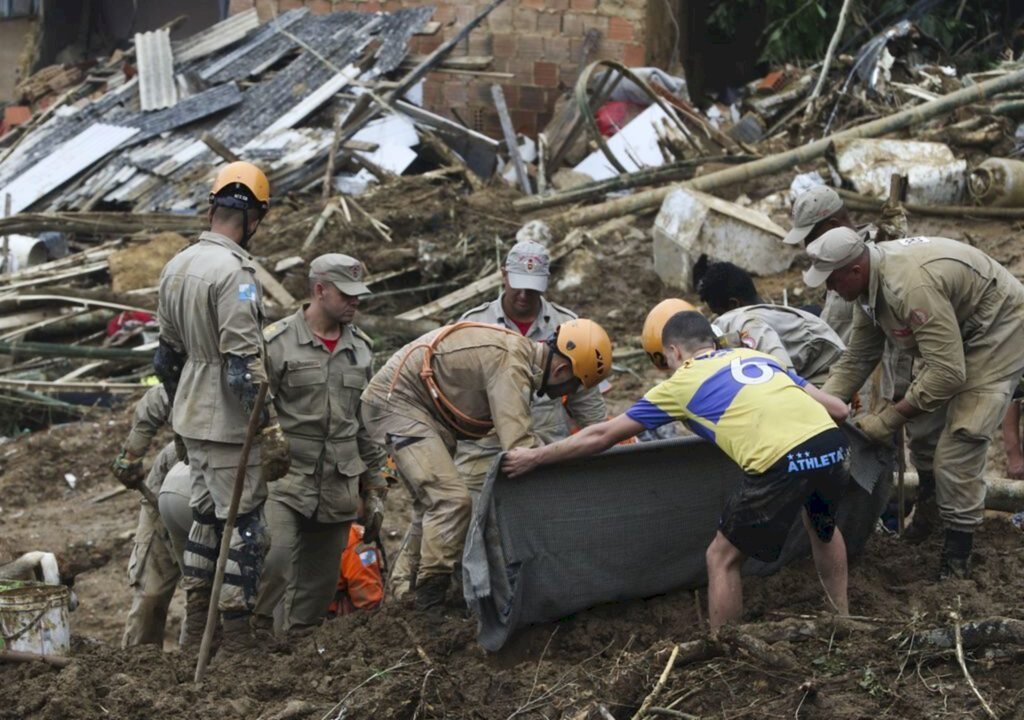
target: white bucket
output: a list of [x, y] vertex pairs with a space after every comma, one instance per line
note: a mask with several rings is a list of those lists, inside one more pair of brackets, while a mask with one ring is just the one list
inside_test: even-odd
[[67, 655], [70, 648], [70, 630], [68, 604], [70, 595], [68, 588], [62, 585], [49, 585], [37, 582], [11, 581], [0, 581], [0, 649], [4, 649], [39, 654], [61, 656]]

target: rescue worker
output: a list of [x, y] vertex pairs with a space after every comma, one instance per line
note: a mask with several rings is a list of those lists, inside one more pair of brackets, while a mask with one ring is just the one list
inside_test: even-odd
[[503, 450], [536, 445], [530, 404], [535, 394], [558, 397], [595, 387], [611, 373], [612, 349], [608, 336], [598, 324], [578, 318], [561, 324], [545, 342], [539, 343], [507, 329], [464, 321], [430, 332], [402, 349], [373, 377], [362, 397], [362, 416], [373, 440], [386, 445], [402, 477], [423, 509], [423, 534], [415, 593], [416, 609], [427, 610], [443, 605], [467, 533], [471, 511], [471, 491], [452, 460], [458, 439], [483, 438], [494, 431]]
[[341, 254], [325, 254], [310, 263], [309, 280], [310, 301], [292, 315], [266, 327], [267, 366], [278, 418], [292, 451], [290, 473], [270, 486], [266, 512], [273, 542], [268, 556], [253, 620], [256, 627], [272, 632], [275, 606], [285, 599], [285, 630], [292, 639], [309, 633], [322, 623], [336, 589], [340, 559], [359, 508], [361, 488], [367, 511], [366, 542], [374, 542], [382, 521], [387, 483], [382, 470], [385, 460], [383, 448], [370, 440], [359, 419], [360, 396], [372, 373], [372, 340], [352, 323], [362, 298], [369, 294], [363, 265], [357, 259]]
[[836, 507], [848, 479], [849, 449], [845, 436], [835, 423], [845, 420], [847, 409], [842, 401], [822, 392], [768, 355], [749, 349], [718, 349], [715, 334], [709, 322], [697, 312], [678, 312], [666, 320], [662, 333], [663, 352], [673, 375], [649, 391], [625, 413], [554, 444], [530, 449], [512, 449], [502, 460], [502, 469], [513, 478], [543, 465], [593, 455], [643, 431], [681, 420], [700, 437], [715, 444], [743, 469], [747, 477], [726, 503], [715, 538], [707, 549], [709, 620], [712, 631], [742, 617], [742, 586], [740, 570], [748, 555], [769, 563], [779, 557], [794, 518], [801, 511], [811, 544], [815, 565], [832, 605], [841, 614], [848, 615], [846, 550], [842, 534], [835, 524]]
[[[185, 442], [192, 478], [193, 522], [185, 555], [186, 621], [185, 646], [197, 647], [203, 633], [217, 555], [248, 424], [262, 382], [267, 379], [262, 331], [263, 304], [254, 261], [246, 249], [270, 205], [269, 185], [264, 174], [251, 163], [237, 162], [226, 165], [217, 175], [210, 194], [209, 231], [170, 260], [160, 275], [158, 314], [161, 335], [153, 366], [170, 394], [174, 390], [172, 425]], [[265, 554], [270, 542], [262, 512], [268, 484], [288, 471], [288, 447], [271, 402], [260, 417], [261, 433], [249, 456], [237, 518], [229, 536], [231, 549], [218, 606], [222, 617], [223, 641], [218, 658], [258, 647], [249, 625]]]
[[[145, 644], [163, 645], [168, 609], [181, 574], [181, 554], [176, 553], [168, 529], [158, 511], [142, 498], [139, 516], [128, 566], [129, 583], [133, 591], [133, 600], [126, 619], [122, 648]], [[158, 454], [148, 475], [144, 474], [142, 460], [158, 430], [167, 422], [170, 404], [163, 385], [157, 385], [150, 388], [136, 404], [132, 427], [121, 451], [113, 464], [113, 474], [128, 489], [135, 490], [144, 482], [155, 496], [160, 493], [167, 473], [179, 460], [174, 442], [168, 443]]]
[[880, 360], [887, 342], [921, 360], [921, 368], [902, 399], [855, 421], [871, 440], [890, 444], [895, 432], [913, 418], [924, 431], [918, 436], [935, 442], [929, 447], [918, 446], [919, 470], [933, 472], [939, 516], [946, 529], [939, 571], [940, 579], [969, 577], [973, 533], [983, 520], [985, 488], [983, 475], [988, 447], [1004, 416], [1024, 366], [1024, 287], [1002, 266], [976, 248], [942, 237], [918, 237], [867, 245], [854, 230], [839, 227], [826, 233], [806, 248], [812, 263], [803, 278], [810, 288], [824, 284], [848, 301], [859, 303], [847, 351], [833, 369], [823, 390], [848, 400]]
[[777, 358], [785, 369], [790, 369], [820, 388], [827, 378], [830, 367], [838, 360], [845, 348], [844, 343], [832, 328], [817, 316], [796, 308], [765, 303], [758, 294], [752, 278], [748, 272], [730, 262], [710, 263], [698, 283], [699, 297], [717, 317], [711, 318], [712, 324], [724, 334], [738, 333], [746, 346]]
[[[463, 314], [459, 320], [491, 324], [507, 328], [537, 342], [541, 342], [551, 336], [560, 324], [578, 318], [575, 313], [544, 298], [550, 275], [550, 256], [545, 246], [531, 240], [520, 240], [510, 249], [502, 271], [502, 290], [497, 299], [480, 305]], [[569, 435], [571, 422], [582, 427], [607, 419], [607, 411], [599, 387], [569, 394], [563, 402], [560, 398], [536, 397], [532, 400], [533, 434], [542, 443], [549, 443]], [[501, 445], [496, 435], [492, 434], [480, 440], [463, 440], [458, 442], [455, 460], [456, 468], [474, 497], [478, 494], [495, 457], [501, 452]], [[402, 598], [415, 582], [422, 535], [422, 506], [413, 494], [413, 519], [391, 577], [391, 591], [395, 598]], [[535, 235], [538, 223], [527, 224], [523, 230]]]

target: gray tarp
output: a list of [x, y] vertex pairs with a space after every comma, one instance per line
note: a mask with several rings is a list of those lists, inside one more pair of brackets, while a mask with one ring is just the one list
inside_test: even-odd
[[[705, 551], [716, 530], [722, 506], [742, 477], [742, 471], [713, 445], [692, 437], [623, 446], [593, 458], [544, 467], [516, 481], [501, 475], [496, 461], [476, 505], [463, 559], [464, 595], [479, 619], [478, 642], [489, 651], [498, 651], [517, 628], [552, 621], [601, 603], [649, 597], [675, 590], [701, 587], [706, 584]], [[838, 516], [852, 557], [859, 553], [871, 533], [891, 489], [892, 456], [848, 432], [853, 450], [853, 478]], [[765, 575], [809, 551], [805, 532], [798, 517], [779, 560], [771, 565], [749, 560], [744, 572]]]

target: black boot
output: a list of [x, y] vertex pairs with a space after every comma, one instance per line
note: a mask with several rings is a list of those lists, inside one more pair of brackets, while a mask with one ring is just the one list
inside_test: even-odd
[[220, 664], [232, 658], [260, 653], [263, 649], [253, 632], [251, 625], [251, 614], [246, 612], [222, 612], [223, 639], [220, 650], [216, 658], [216, 664]]
[[445, 601], [447, 590], [450, 584], [450, 575], [444, 574], [418, 579], [415, 591], [415, 608], [419, 611], [426, 611], [441, 607]]
[[968, 579], [970, 575], [970, 557], [973, 545], [973, 533], [948, 529], [945, 532], [944, 546], [941, 557], [939, 575], [939, 580], [958, 579]]
[[910, 544], [918, 544], [926, 540], [939, 525], [939, 513], [935, 493], [935, 476], [933, 471], [918, 471], [919, 480], [918, 495], [911, 523], [905, 527], [902, 539]]

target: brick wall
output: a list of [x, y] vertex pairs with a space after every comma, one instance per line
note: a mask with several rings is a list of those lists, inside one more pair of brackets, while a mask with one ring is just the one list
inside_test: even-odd
[[[501, 83], [516, 130], [534, 138], [550, 119], [556, 99], [575, 81], [584, 35], [591, 27], [601, 31], [601, 40], [593, 59], [613, 59], [630, 66], [664, 63], [662, 44], [652, 38], [665, 29], [656, 27], [659, 0], [506, 0], [453, 51], [452, 55], [493, 55], [492, 71], [512, 74], [513, 78], [479, 78], [455, 73], [437, 72], [429, 74], [424, 91], [424, 103], [431, 111], [451, 117], [453, 107], [465, 122], [495, 138], [502, 137], [490, 90], [492, 83]], [[230, 0], [230, 12], [236, 13], [256, 6], [262, 18], [271, 17], [275, 6], [280, 11], [307, 6], [314, 12], [352, 10], [379, 11], [431, 4], [437, 7], [433, 19], [442, 23], [442, 28], [433, 36], [416, 36], [410, 50], [418, 54], [429, 53], [455, 34], [486, 5], [488, 0], [304, 0]]]

